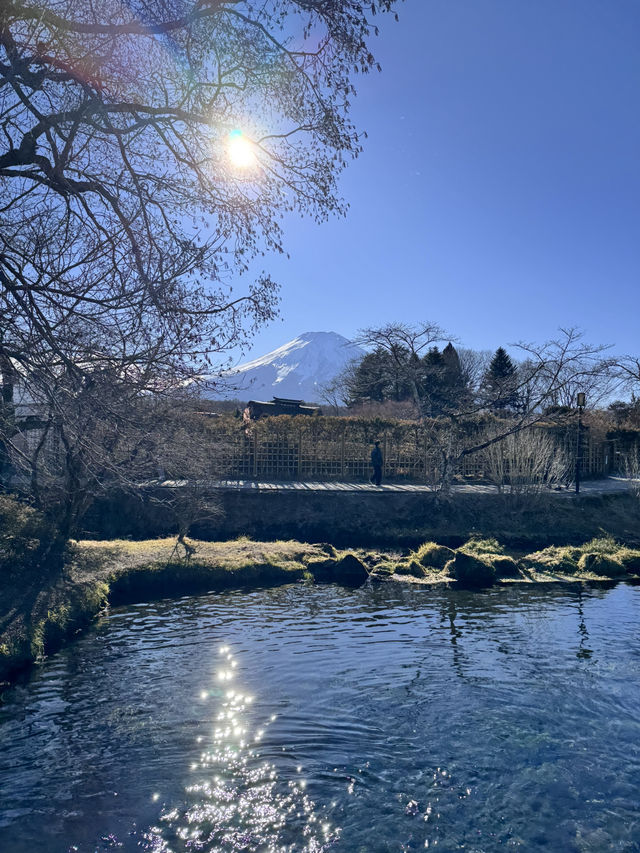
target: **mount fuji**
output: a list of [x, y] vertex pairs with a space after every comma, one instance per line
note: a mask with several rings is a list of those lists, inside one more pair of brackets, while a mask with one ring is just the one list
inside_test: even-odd
[[352, 360], [364, 356], [364, 350], [344, 337], [334, 332], [306, 332], [273, 351], [227, 371], [210, 391], [204, 391], [204, 396], [213, 399], [270, 400], [273, 396], [300, 399], [313, 404], [321, 401], [321, 388], [329, 382]]

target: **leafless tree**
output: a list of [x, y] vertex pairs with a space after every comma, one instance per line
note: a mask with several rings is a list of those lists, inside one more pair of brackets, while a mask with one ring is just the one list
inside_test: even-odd
[[[466, 456], [479, 453], [529, 428], [545, 418], [548, 407], [561, 405], [575, 406], [577, 391], [585, 391], [592, 406], [606, 397], [611, 386], [611, 360], [605, 356], [609, 347], [585, 342], [579, 329], [561, 329], [557, 337], [542, 344], [516, 344], [525, 357], [519, 367], [510, 390], [519, 403], [516, 411], [510, 412], [489, 430], [482, 429], [479, 421], [492, 407], [492, 400], [486, 395], [460, 394], [457, 405], [451, 406], [440, 419], [441, 426], [433, 430], [434, 448], [442, 459], [437, 467], [442, 488], [446, 490], [458, 466]], [[389, 324], [379, 329], [367, 329], [362, 332], [359, 342], [398, 353], [398, 368], [409, 383], [413, 381], [414, 393], [418, 394], [417, 380], [411, 375], [412, 363], [418, 366], [419, 361], [406, 358], [407, 350], [418, 355], [436, 341], [447, 337], [437, 324], [428, 323], [420, 326], [407, 326], [403, 324]]]
[[355, 343], [359, 345], [388, 353], [400, 379], [411, 388], [414, 403], [419, 410], [420, 406], [419, 382], [420, 358], [429, 347], [449, 337], [441, 326], [431, 321], [424, 321], [416, 324], [398, 323], [390, 323], [380, 327], [370, 327], [359, 330]]
[[611, 371], [614, 381], [617, 382], [617, 389], [631, 394], [632, 399], [637, 398], [640, 391], [640, 358], [636, 356], [627, 355], [612, 359]]
[[612, 371], [614, 360], [606, 355], [611, 347], [604, 345], [593, 345], [585, 342], [581, 330], [574, 328], [559, 329], [559, 336], [541, 345], [521, 343], [515, 345], [526, 355], [520, 370], [520, 389], [527, 392], [525, 396], [529, 401], [527, 408], [553, 405], [575, 407], [578, 392], [584, 392], [591, 407], [595, 407], [609, 396], [616, 381]]
[[465, 386], [474, 391], [479, 388], [491, 360], [492, 356], [491, 351], [484, 350], [480, 351], [463, 347], [458, 347], [457, 351], [459, 358], [462, 375]]
[[[151, 359], [197, 374], [199, 359], [223, 351], [274, 312], [274, 283], [264, 275], [244, 294], [235, 295], [228, 284], [230, 272], [245, 270], [251, 257], [262, 250], [282, 251], [279, 214], [293, 209], [320, 218], [346, 210], [336, 191], [336, 177], [348, 158], [361, 151], [361, 137], [347, 118], [354, 70], [367, 71], [376, 64], [365, 42], [372, 29], [356, 0], [336, 4], [317, 0], [157, 0], [133, 5], [110, 0], [95, 4], [79, 0], [56, 0], [47, 4], [26, 0], [5, 0], [0, 6], [0, 296], [3, 319], [0, 348], [31, 371], [52, 351], [74, 369], [89, 362], [145, 364]], [[394, 0], [373, 0], [369, 12], [389, 9]]]
[[[238, 292], [233, 283], [261, 253], [283, 251], [280, 221], [284, 212], [295, 211], [322, 220], [347, 208], [337, 192], [337, 177], [347, 162], [361, 151], [362, 137], [349, 118], [353, 74], [377, 67], [367, 43], [376, 29], [366, 16], [390, 10], [395, 0], [372, 0], [365, 15], [359, 0], [179, 0], [138, 2], [67, 0], [1, 0], [0, 7], [0, 363], [3, 388], [0, 416], [0, 455], [6, 460], [8, 444], [38, 476], [43, 469], [25, 449], [24, 423], [16, 423], [13, 392], [16, 376], [40, 409], [46, 440], [36, 439], [37, 460], [41, 459], [54, 432], [68, 458], [81, 458], [84, 477], [113, 439], [100, 435], [99, 417], [134, 445], [139, 432], [123, 430], [138, 418], [140, 394], [167, 394], [203, 374], [233, 346], [242, 345], [277, 309], [277, 287], [266, 273]], [[68, 483], [80, 491], [73, 466], [67, 468]], [[113, 473], [124, 467], [109, 461]]]
[[331, 406], [335, 414], [339, 413], [340, 409], [346, 407], [352, 398], [351, 389], [351, 384], [355, 369], [360, 360], [358, 357], [347, 362], [339, 373], [323, 385], [320, 389], [320, 394], [321, 400]]

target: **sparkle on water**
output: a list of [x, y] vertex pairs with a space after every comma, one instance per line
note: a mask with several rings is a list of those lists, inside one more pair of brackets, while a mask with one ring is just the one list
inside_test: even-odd
[[580, 853], [639, 851], [640, 726], [637, 711], [640, 700], [640, 587], [503, 588], [475, 594], [392, 585], [354, 590], [288, 587], [247, 593], [233, 592], [121, 608], [37, 670], [27, 682], [10, 690], [0, 711], [0, 849], [5, 853], [94, 853], [113, 849], [162, 853], [253, 851], [257, 853], [369, 853], [426, 849], [480, 853], [509, 849]]

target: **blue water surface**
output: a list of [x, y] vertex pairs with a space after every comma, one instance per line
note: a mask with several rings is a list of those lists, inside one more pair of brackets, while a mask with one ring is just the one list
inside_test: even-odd
[[640, 587], [624, 584], [607, 587], [510, 585], [478, 593], [388, 583], [349, 591], [335, 586], [292, 586], [246, 592], [232, 591], [123, 607], [112, 611], [73, 644], [37, 668], [28, 681], [9, 690], [0, 709], [0, 852], [5, 853], [123, 851], [301, 851], [475, 851], [640, 851]]

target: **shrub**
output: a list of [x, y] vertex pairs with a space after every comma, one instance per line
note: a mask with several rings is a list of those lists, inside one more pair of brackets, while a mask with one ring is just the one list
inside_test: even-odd
[[412, 555], [415, 560], [422, 566], [426, 568], [430, 568], [443, 569], [447, 562], [453, 558], [454, 551], [446, 546], [440, 545], [434, 542], [426, 542], [419, 547]]
[[0, 495], [0, 574], [18, 575], [33, 569], [40, 564], [44, 553], [54, 534], [53, 528], [39, 512], [15, 499], [5, 495]]

